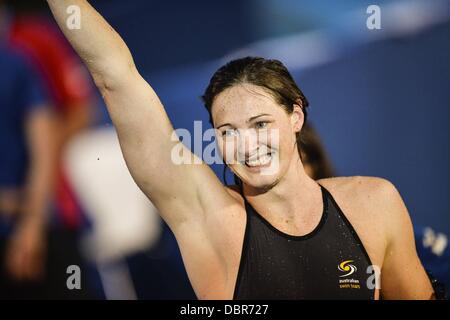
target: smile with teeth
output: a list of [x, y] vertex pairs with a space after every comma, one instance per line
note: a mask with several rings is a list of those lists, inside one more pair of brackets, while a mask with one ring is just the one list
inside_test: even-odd
[[269, 154], [265, 154], [254, 159], [247, 159], [245, 162], [246, 165], [250, 167], [253, 167], [264, 166], [268, 164], [269, 164], [272, 159], [272, 155], [270, 152]]

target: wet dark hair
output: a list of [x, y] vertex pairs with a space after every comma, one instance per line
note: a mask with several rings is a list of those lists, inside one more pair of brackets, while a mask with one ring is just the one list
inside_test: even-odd
[[311, 178], [315, 180], [337, 176], [336, 175], [334, 168], [319, 136], [314, 128], [308, 123], [303, 126], [302, 131], [302, 139], [301, 143], [302, 161], [304, 166], [310, 165], [312, 172]]
[[[304, 123], [306, 123], [308, 102], [304, 95], [285, 66], [279, 60], [271, 60], [258, 57], [246, 57], [240, 59], [232, 60], [217, 70], [212, 77], [208, 86], [206, 89], [202, 99], [207, 110], [208, 110], [211, 124], [213, 125], [212, 113], [211, 111], [215, 97], [225, 90], [239, 84], [252, 84], [261, 87], [271, 94], [275, 101], [283, 107], [288, 114], [292, 113], [294, 109], [294, 103], [300, 106], [304, 115]], [[301, 158], [301, 130], [296, 137], [298, 151]]]

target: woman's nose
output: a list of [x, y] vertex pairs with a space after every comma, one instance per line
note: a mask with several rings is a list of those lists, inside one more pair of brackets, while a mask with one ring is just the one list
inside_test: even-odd
[[256, 130], [252, 129], [241, 129], [239, 130], [238, 141], [238, 155], [240, 160], [243, 160], [249, 158], [254, 154], [257, 152], [258, 146], [258, 138]]

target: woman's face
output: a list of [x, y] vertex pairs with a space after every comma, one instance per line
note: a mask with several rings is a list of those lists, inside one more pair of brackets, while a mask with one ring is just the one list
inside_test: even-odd
[[285, 175], [293, 161], [299, 160], [296, 144], [296, 132], [300, 131], [303, 124], [303, 114], [299, 106], [295, 105], [292, 114], [287, 113], [264, 88], [250, 84], [240, 84], [227, 89], [220, 93], [214, 100], [211, 111], [217, 138], [218, 145], [225, 162], [238, 177], [246, 184], [255, 188], [267, 189], [273, 187]]

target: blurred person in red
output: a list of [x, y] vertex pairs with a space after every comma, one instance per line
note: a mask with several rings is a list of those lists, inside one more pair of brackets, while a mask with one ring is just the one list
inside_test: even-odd
[[[40, 241], [35, 241], [32, 232], [15, 232], [5, 251], [7, 274], [14, 280], [32, 280], [37, 283], [34, 292], [22, 284], [15, 283], [24, 289], [10, 297], [21, 298], [62, 298], [69, 297], [65, 282], [67, 266], [74, 263], [81, 264], [82, 259], [78, 247], [78, 234], [84, 221], [84, 216], [61, 164], [61, 157], [65, 144], [75, 135], [85, 128], [91, 123], [92, 115], [90, 108], [93, 104], [93, 93], [90, 81], [80, 62], [57, 29], [45, 15], [40, 15], [34, 6], [38, 2], [12, 1], [5, 1], [6, 5], [2, 7], [2, 34], [8, 46], [26, 56], [41, 82], [42, 88], [54, 116], [52, 137], [54, 141], [55, 161], [52, 167], [52, 174], [54, 178], [52, 202], [50, 212], [51, 220], [37, 219], [30, 230], [39, 230]], [[34, 263], [24, 258], [28, 256], [33, 257]], [[0, 169], [7, 170], [7, 165]], [[30, 7], [31, 11], [23, 10]], [[48, 228], [47, 223], [53, 227]]]
[[[46, 218], [48, 214], [53, 191], [54, 173], [56, 158], [54, 116], [44, 92], [41, 80], [23, 55], [14, 50], [0, 38], [0, 117], [0, 298], [17, 298], [26, 295], [34, 297], [39, 290], [39, 284], [44, 272], [44, 263], [47, 245], [45, 232]], [[4, 22], [0, 3], [0, 30], [3, 30]]]
[[[15, 0], [9, 1], [8, 6], [12, 8], [13, 14], [11, 18], [9, 29], [9, 38], [11, 45], [18, 48], [28, 55], [45, 81], [46, 88], [57, 115], [58, 132], [57, 139], [58, 151], [61, 152], [62, 148], [72, 137], [90, 124], [92, 119], [91, 108], [93, 104], [93, 87], [88, 74], [79, 59], [53, 22], [47, 16], [39, 14], [39, 4], [43, 5], [42, 1], [27, 1]], [[56, 189], [57, 195], [57, 205], [63, 225], [73, 230], [78, 228], [81, 223], [80, 209], [63, 169], [59, 164]]]

